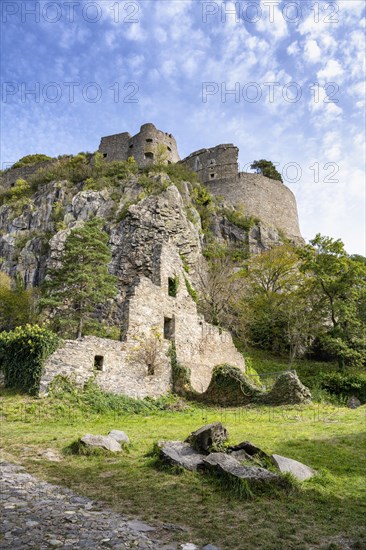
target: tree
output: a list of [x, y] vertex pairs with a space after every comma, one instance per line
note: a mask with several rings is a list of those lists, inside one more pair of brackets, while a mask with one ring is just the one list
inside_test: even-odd
[[317, 234], [308, 246], [299, 251], [299, 255], [302, 260], [301, 270], [311, 280], [313, 292], [317, 297], [317, 308], [324, 320], [322, 339], [324, 347], [338, 359], [339, 367], [343, 370], [346, 365], [362, 366], [366, 359], [364, 336], [364, 322], [366, 290], [366, 263], [358, 257], [348, 255], [341, 240], [337, 240]]
[[251, 169], [256, 169], [257, 173], [261, 173], [265, 176], [271, 179], [278, 180], [282, 182], [282, 176], [277, 170], [274, 164], [270, 161], [264, 160], [266, 159], [262, 159], [258, 161], [254, 161], [251, 165]]
[[238, 295], [235, 290], [236, 280], [235, 269], [236, 265], [230, 257], [230, 248], [226, 246], [216, 246], [210, 248], [210, 256], [208, 260], [208, 268], [207, 273], [199, 272], [200, 282], [200, 289], [198, 305], [200, 312], [205, 316], [206, 320], [216, 326], [229, 328], [233, 327], [234, 302], [238, 299]]
[[277, 352], [289, 351], [289, 364], [291, 365], [296, 357], [307, 348], [319, 329], [319, 318], [314, 314], [312, 290], [306, 278], [299, 270], [299, 258], [294, 247], [289, 245], [275, 247], [249, 259], [242, 273], [242, 279], [244, 287], [244, 294], [239, 306], [242, 310], [242, 317], [246, 319], [246, 328], [247, 336], [255, 345]]
[[13, 330], [18, 326], [22, 326], [35, 321], [35, 312], [36, 292], [32, 289], [25, 289], [19, 275], [14, 282], [9, 276], [0, 271], [0, 331], [9, 331]]
[[97, 307], [116, 295], [116, 278], [108, 272], [108, 265], [111, 260], [111, 253], [108, 244], [108, 235], [102, 230], [103, 221], [98, 218], [93, 218], [80, 227], [73, 229], [65, 242], [65, 246], [60, 260], [61, 266], [50, 269], [44, 286], [45, 295], [41, 306], [51, 308], [63, 322], [67, 321], [75, 325], [77, 337], [82, 337], [85, 321], [92, 319], [96, 315]]

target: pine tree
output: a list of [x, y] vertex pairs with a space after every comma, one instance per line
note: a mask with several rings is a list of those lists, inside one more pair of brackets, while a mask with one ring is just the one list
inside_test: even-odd
[[255, 169], [258, 173], [262, 173], [265, 176], [271, 179], [277, 180], [282, 182], [282, 176], [277, 170], [274, 164], [270, 161], [263, 159], [262, 159], [258, 161], [254, 161], [251, 165], [251, 169]]
[[64, 250], [60, 259], [61, 267], [49, 269], [47, 279], [44, 285], [44, 297], [42, 301], [42, 306], [57, 310], [57, 314], [61, 322], [67, 320], [77, 327], [76, 332], [78, 338], [82, 337], [85, 321], [93, 317], [99, 305], [116, 295], [116, 278], [109, 273], [108, 266], [111, 260], [111, 254], [108, 244], [108, 236], [102, 229], [103, 221], [99, 218], [93, 218], [80, 227], [73, 229], [66, 240]]

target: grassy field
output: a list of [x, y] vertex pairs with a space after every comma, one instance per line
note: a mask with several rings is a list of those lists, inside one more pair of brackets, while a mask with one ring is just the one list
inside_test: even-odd
[[[182, 410], [153, 410], [138, 414], [128, 414], [123, 411], [97, 413], [61, 398], [39, 400], [2, 390], [1, 396], [1, 441], [4, 457], [24, 464], [29, 471], [46, 480], [67, 486], [85, 495], [103, 500], [120, 512], [149, 521], [160, 529], [162, 523], [172, 523], [187, 529], [183, 531], [157, 531], [169, 539], [217, 544], [223, 550], [270, 549], [277, 550], [321, 548], [331, 550], [346, 548], [366, 549], [364, 494], [365, 438], [363, 433], [366, 406], [354, 410], [322, 404], [294, 407], [224, 409], [202, 408], [192, 405]], [[229, 430], [230, 441], [236, 443], [248, 439], [268, 452], [288, 456], [301, 461], [316, 469], [319, 475], [303, 484], [301, 489], [286, 495], [268, 495], [240, 501], [203, 475], [186, 472], [180, 475], [158, 470], [148, 454], [159, 439], [182, 439], [206, 422], [221, 420]], [[64, 454], [64, 449], [74, 440], [86, 433], [107, 434], [112, 428], [126, 430], [131, 440], [131, 448], [118, 457], [84, 457]], [[63, 457], [59, 462], [49, 461], [40, 454], [47, 449], [52, 449]]]

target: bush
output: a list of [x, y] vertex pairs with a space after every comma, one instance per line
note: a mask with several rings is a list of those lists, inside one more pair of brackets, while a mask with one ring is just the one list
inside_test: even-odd
[[39, 163], [53, 160], [52, 158], [46, 155], [42, 154], [31, 154], [33, 155], [28, 155], [23, 157], [16, 162], [12, 167], [13, 168], [20, 168], [26, 166], [31, 166]]
[[332, 395], [336, 395], [340, 398], [348, 398], [355, 395], [362, 403], [366, 403], [366, 373], [352, 373], [330, 372], [328, 373], [320, 373], [320, 383], [321, 387]]
[[24, 327], [17, 327], [13, 332], [4, 332], [0, 333], [0, 367], [4, 374], [6, 387], [21, 390], [33, 395], [37, 395], [39, 390], [40, 381], [43, 373], [44, 364], [49, 355], [57, 349], [60, 343], [58, 336], [46, 328], [35, 325], [28, 325]]

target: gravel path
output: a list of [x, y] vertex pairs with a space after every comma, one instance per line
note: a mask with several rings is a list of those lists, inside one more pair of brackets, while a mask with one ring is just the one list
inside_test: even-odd
[[[97, 549], [172, 550], [196, 550], [200, 548], [193, 544], [168, 544], [157, 541], [154, 537], [155, 528], [137, 520], [132, 521], [108, 508], [103, 504], [78, 495], [68, 489], [41, 481], [26, 472], [23, 467], [6, 462], [0, 462], [0, 506], [2, 519], [0, 527], [0, 549], [35, 549], [40, 550], [52, 548], [69, 549]], [[208, 544], [205, 550], [216, 548]]]

